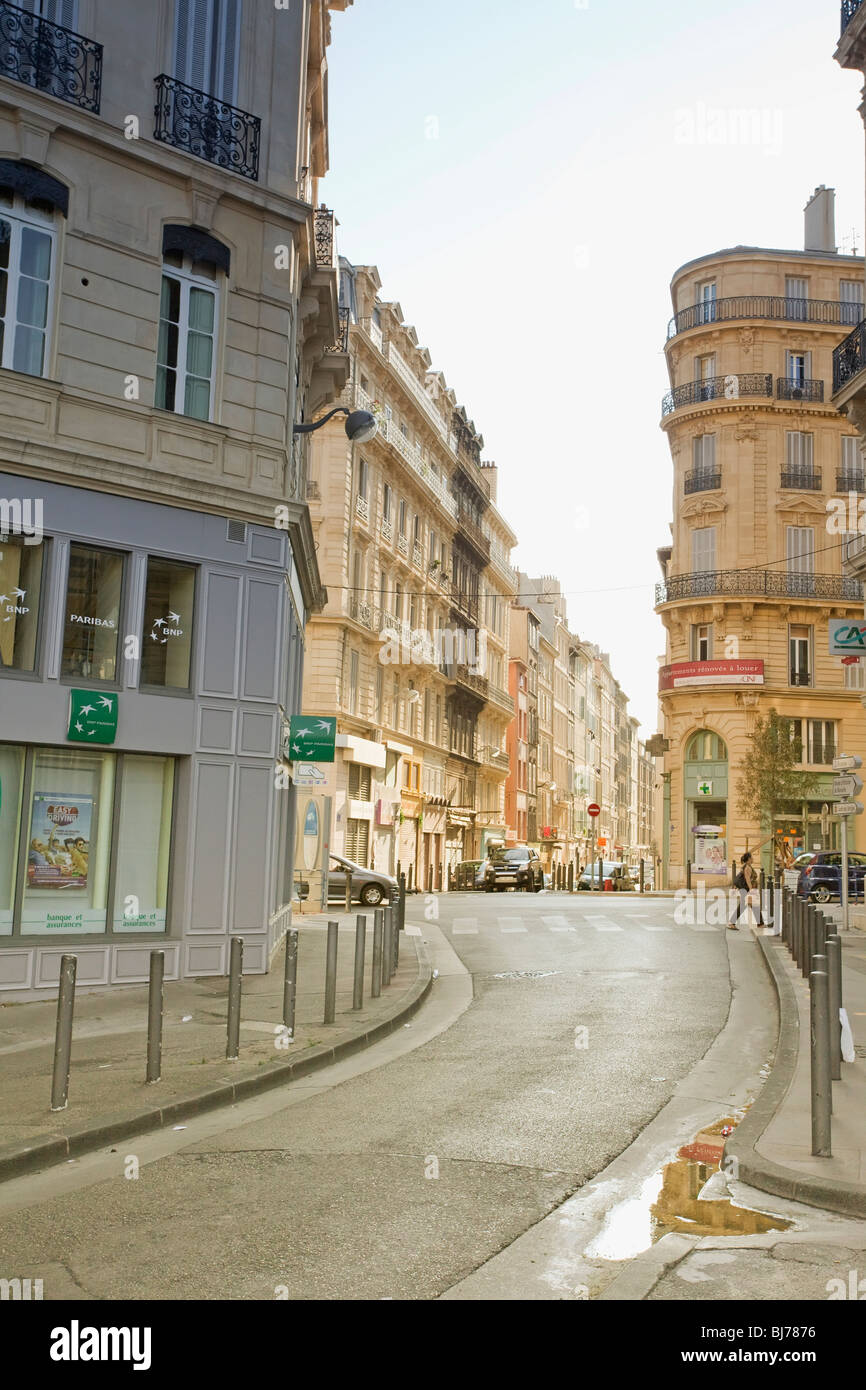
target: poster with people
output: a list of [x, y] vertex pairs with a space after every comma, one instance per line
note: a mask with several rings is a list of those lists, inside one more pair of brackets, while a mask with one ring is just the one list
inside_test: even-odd
[[693, 872], [708, 874], [723, 874], [727, 873], [726, 850], [726, 840], [717, 827], [707, 825], [694, 827], [694, 853]]
[[33, 794], [28, 862], [28, 886], [33, 889], [86, 889], [88, 884], [90, 841], [93, 807], [93, 797], [86, 795], [65, 796], [52, 793], [37, 792]]

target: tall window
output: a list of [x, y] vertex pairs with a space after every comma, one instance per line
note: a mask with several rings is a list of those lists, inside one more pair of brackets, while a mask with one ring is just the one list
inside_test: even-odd
[[840, 485], [844, 486], [846, 482], [855, 488], [861, 479], [862, 480], [864, 469], [863, 459], [860, 450], [858, 436], [843, 436], [841, 440]]
[[692, 565], [692, 572], [698, 574], [714, 572], [716, 565], [716, 527], [702, 527], [693, 529], [691, 539]]
[[26, 201], [8, 188], [0, 188], [0, 366], [30, 375], [41, 376], [45, 372], [55, 253], [55, 227], [53, 210], [38, 201]]
[[850, 664], [843, 667], [845, 688], [854, 690], [863, 691], [866, 687], [866, 666], [861, 661], [856, 664]]
[[180, 81], [229, 104], [237, 104], [237, 71], [241, 24], [241, 0], [177, 0], [176, 13], [174, 76]]
[[805, 320], [808, 316], [808, 298], [809, 284], [806, 278], [787, 276], [785, 283], [785, 295], [787, 302], [787, 314], [792, 318]]
[[212, 419], [217, 317], [217, 269], [210, 261], [194, 261], [188, 254], [172, 251], [165, 253], [161, 295], [155, 402], [157, 407], [202, 420]]
[[836, 725], [833, 720], [793, 719], [788, 721], [795, 752], [795, 760], [801, 763], [828, 766], [832, 763], [837, 754]]
[[814, 452], [813, 446], [814, 436], [810, 433], [795, 431], [788, 431], [786, 435], [786, 469], [788, 474], [808, 480], [812, 477]]
[[708, 385], [716, 375], [716, 357], [714, 353], [695, 357], [695, 382], [700, 383], [703, 388], [699, 393], [699, 399], [704, 400], [710, 399], [712, 388]]
[[[27, 545], [18, 537], [9, 536], [5, 539], [0, 538], [0, 670], [34, 671], [36, 666], [38, 629], [45, 545]], [[2, 784], [0, 784], [0, 809], [2, 809]]]
[[383, 509], [382, 513], [384, 521], [390, 521], [392, 512], [392, 489], [390, 485], [385, 483], [383, 489]]
[[864, 287], [863, 282], [858, 280], [842, 279], [840, 283], [840, 300], [843, 306], [842, 323], [855, 326], [863, 319]]
[[353, 714], [358, 714], [359, 668], [359, 655], [357, 651], [351, 651], [350, 656], [349, 683], [349, 697], [348, 704], [349, 712]]
[[376, 720], [378, 724], [382, 725], [384, 714], [383, 704], [384, 686], [384, 669], [380, 664], [377, 668], [375, 687], [375, 700]]
[[196, 572], [193, 566], [162, 558], [148, 557], [141, 662], [141, 684], [183, 690], [190, 688], [193, 616]]
[[118, 642], [121, 606], [124, 557], [118, 553], [89, 547], [73, 543], [70, 548], [64, 624], [62, 676], [112, 682], [117, 679]]
[[805, 625], [790, 625], [789, 630], [789, 683], [793, 686], [811, 686], [811, 661], [812, 629]]
[[369, 766], [354, 763], [349, 765], [348, 776], [348, 794], [350, 799], [360, 801], [369, 802], [372, 798], [372, 772]]
[[692, 649], [691, 656], [693, 661], [709, 661], [712, 656], [712, 627], [708, 624], [692, 625]]
[[401, 499], [399, 504], [398, 525], [398, 532], [401, 537], [406, 537], [407, 504], [405, 499]]
[[715, 449], [716, 439], [714, 434], [697, 435], [693, 440], [693, 468], [700, 476], [705, 477], [714, 473], [716, 464], [716, 453]]
[[809, 527], [790, 527], [786, 528], [787, 588], [789, 594], [811, 596], [814, 591], [813, 575], [814, 569], [814, 552], [815, 548], [814, 529]]
[[697, 303], [700, 309], [698, 321], [704, 323], [716, 321], [716, 282], [713, 280], [701, 282], [697, 285]]
[[807, 380], [811, 378], [811, 352], [799, 351], [786, 351], [786, 379], [795, 386], [802, 388]]
[[367, 463], [363, 458], [359, 460], [358, 470], [357, 491], [358, 497], [367, 501], [368, 491], [368, 474], [369, 472]]

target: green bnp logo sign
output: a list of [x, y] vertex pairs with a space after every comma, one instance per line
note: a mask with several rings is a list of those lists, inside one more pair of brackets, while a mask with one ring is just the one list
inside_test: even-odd
[[305, 760], [331, 763], [335, 762], [336, 719], [305, 715], [291, 716], [289, 736], [284, 755], [291, 761]]
[[119, 696], [113, 693], [107, 694], [100, 692], [72, 689], [70, 693], [69, 722], [67, 737], [69, 741], [98, 744], [114, 744], [117, 733]]

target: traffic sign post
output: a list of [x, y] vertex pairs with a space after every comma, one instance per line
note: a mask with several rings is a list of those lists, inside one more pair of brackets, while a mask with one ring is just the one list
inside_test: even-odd
[[[593, 824], [593, 830], [591, 842], [591, 852], [589, 882], [589, 887], [591, 893], [595, 888], [594, 880], [595, 850], [595, 825]], [[600, 815], [600, 806], [594, 802], [587, 805], [587, 813], [593, 821]]]
[[[846, 932], [849, 928], [849, 897], [848, 864], [849, 856], [848, 817], [863, 813], [863, 803], [853, 799], [833, 803], [833, 813], [841, 818], [841, 849], [842, 853], [841, 882], [842, 928]], [[862, 767], [862, 758], [857, 755], [841, 755], [833, 760], [833, 770], [837, 773], [844, 774], [833, 779], [833, 794], [850, 798], [856, 795], [863, 787], [862, 779], [852, 774]]]

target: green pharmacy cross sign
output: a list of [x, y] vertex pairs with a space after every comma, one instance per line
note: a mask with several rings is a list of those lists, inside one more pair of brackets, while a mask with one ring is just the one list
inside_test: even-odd
[[699, 794], [706, 796], [712, 794], [712, 782], [704, 781], [699, 784], [698, 788]]
[[303, 760], [322, 763], [335, 763], [336, 719], [305, 715], [295, 715], [290, 718], [289, 740], [284, 755], [292, 762]]
[[68, 741], [98, 744], [114, 744], [117, 735], [119, 696], [95, 691], [72, 689], [70, 693], [69, 720], [67, 735]]

